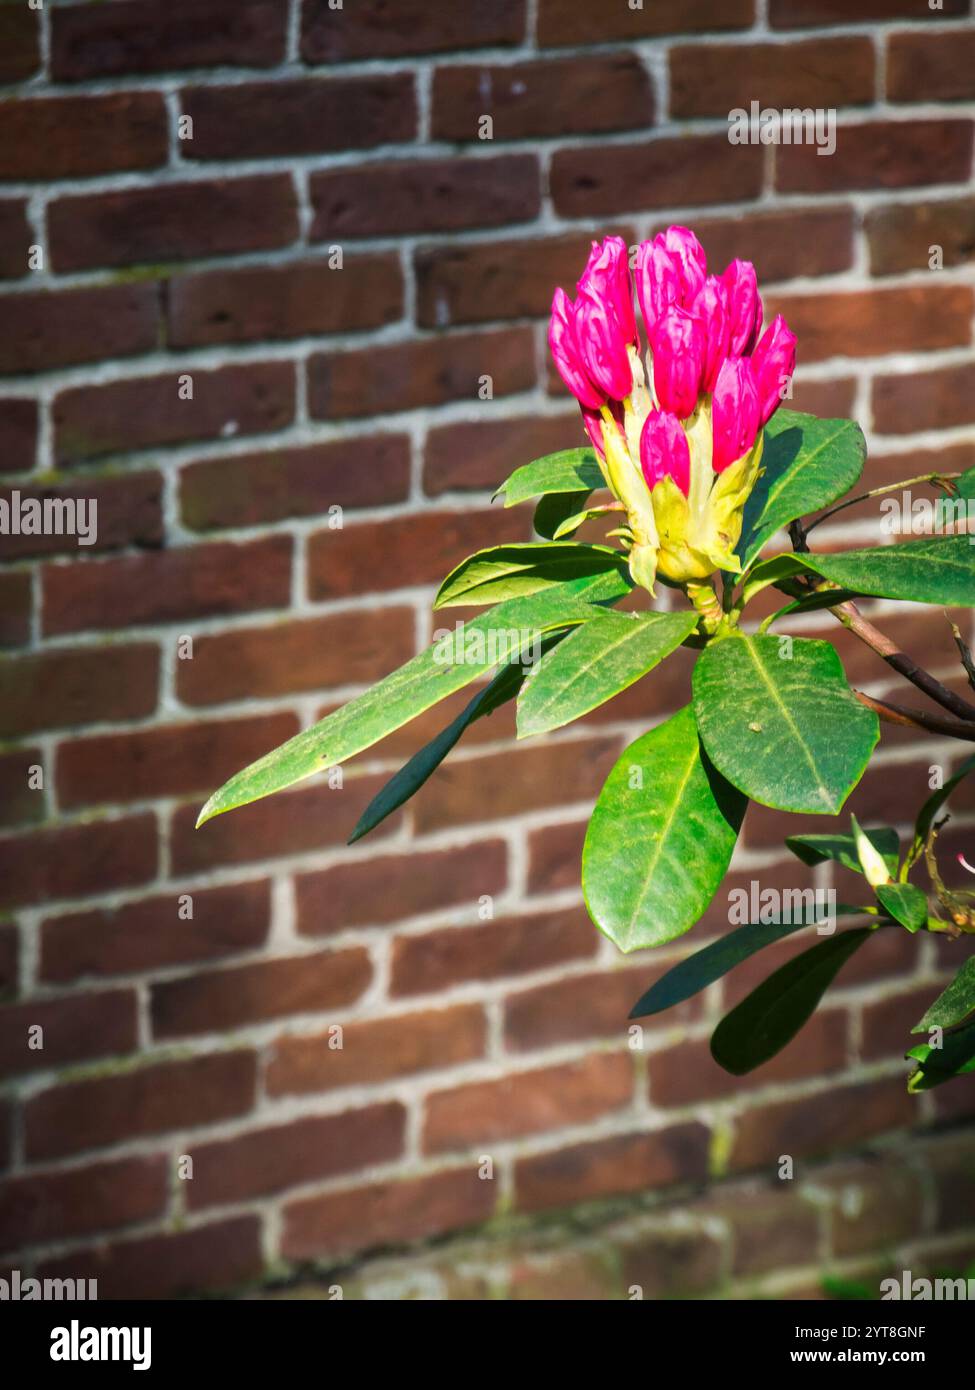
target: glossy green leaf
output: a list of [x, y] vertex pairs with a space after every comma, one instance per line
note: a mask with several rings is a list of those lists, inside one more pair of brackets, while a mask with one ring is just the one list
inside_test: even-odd
[[941, 1048], [922, 1043], [905, 1054], [918, 1063], [908, 1079], [908, 1089], [913, 1092], [920, 1092], [942, 1084], [958, 1076], [975, 1072], [975, 1023], [969, 1023], [955, 1031], [944, 1035]]
[[494, 496], [503, 496], [507, 508], [532, 498], [554, 493], [589, 492], [606, 484], [595, 453], [591, 448], [573, 448], [542, 457], [518, 468], [500, 487]]
[[542, 589], [580, 579], [604, 578], [606, 598], [619, 597], [630, 589], [625, 556], [615, 549], [572, 542], [538, 542], [497, 546], [475, 553], [455, 568], [442, 583], [434, 604], [436, 609], [460, 605], [473, 605], [499, 602], [535, 593]]
[[906, 928], [910, 932], [916, 932], [926, 925], [928, 913], [927, 900], [924, 893], [917, 887], [908, 883], [889, 883], [880, 885], [875, 890], [878, 901], [889, 916]]
[[814, 1011], [823, 995], [843, 965], [873, 932], [872, 928], [858, 928], [825, 939], [779, 968], [729, 1013], [716, 1028], [711, 1040], [711, 1052], [718, 1064], [733, 1075], [742, 1075], [753, 1070], [778, 1053], [798, 1032]]
[[556, 534], [563, 525], [582, 512], [591, 494], [587, 491], [573, 493], [555, 493], [544, 496], [537, 503], [534, 514], [533, 527], [537, 534], [549, 540], [560, 539]]
[[348, 760], [445, 698], [502, 664], [532, 649], [543, 633], [587, 621], [600, 611], [587, 601], [600, 586], [589, 579], [502, 604], [464, 624], [454, 643], [442, 638], [367, 691], [236, 774], [207, 801], [199, 816], [198, 826], [217, 815], [286, 788], [306, 778]]
[[636, 740], [623, 754], [605, 782], [590, 822], [583, 851], [583, 889], [589, 913], [600, 930], [625, 952], [661, 944], [687, 931], [705, 911], [727, 869], [745, 810], [745, 798], [725, 781], [702, 754], [692, 712], [689, 706]]
[[616, 504], [608, 504], [584, 509], [566, 517], [557, 528], [554, 538], [559, 539], [574, 532], [587, 521], [608, 516], [618, 517], [619, 509]]
[[735, 634], [704, 649], [693, 671], [693, 708], [703, 743], [717, 770], [749, 797], [772, 808], [835, 815], [863, 773], [880, 733], [877, 716], [858, 702], [846, 682], [836, 649], [826, 641]]
[[946, 1029], [961, 1023], [975, 1010], [975, 955], [971, 955], [961, 966], [951, 982], [938, 998], [933, 1002], [919, 1022], [912, 1029], [912, 1033], [921, 1033], [936, 1027]]
[[746, 506], [740, 551], [743, 567], [747, 567], [774, 533], [798, 518], [827, 506], [848, 491], [861, 476], [867, 448], [861, 428], [852, 420], [826, 419], [781, 408], [766, 427], [762, 464], [764, 471]]
[[941, 809], [957, 785], [975, 770], [975, 755], [971, 755], [942, 787], [935, 790], [922, 806], [916, 820], [913, 840], [900, 876], [906, 880], [907, 873], [923, 852], [931, 828]]
[[[811, 866], [831, 860], [838, 862], [844, 867], [862, 875], [862, 870], [853, 834], [831, 833], [814, 833], [787, 837], [785, 841], [787, 847], [803, 862]], [[891, 874], [896, 873], [899, 855], [899, 839], [897, 831], [890, 827], [878, 827], [863, 830], [867, 837], [883, 858]]]
[[692, 611], [680, 613], [630, 613], [604, 612], [568, 636], [560, 645], [545, 655], [523, 685], [518, 699], [517, 722], [519, 738], [542, 733], [565, 725], [605, 703], [648, 672], [683, 642], [697, 626], [698, 615]]
[[775, 557], [768, 571], [757, 565], [750, 578], [751, 589], [768, 573], [775, 581], [806, 570], [814, 572], [842, 587], [858, 594], [912, 602], [969, 607], [975, 606], [975, 547], [965, 533], [922, 538], [887, 546], [825, 554], [807, 553]]

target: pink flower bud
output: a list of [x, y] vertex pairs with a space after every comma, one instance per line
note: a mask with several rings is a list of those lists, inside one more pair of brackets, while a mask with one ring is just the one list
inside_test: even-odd
[[776, 315], [771, 325], [765, 330], [750, 359], [758, 396], [760, 419], [762, 427], [770, 419], [782, 402], [782, 386], [794, 374], [796, 359], [796, 338], [781, 315]]
[[583, 425], [592, 445], [600, 459], [605, 459], [605, 452], [603, 444], [603, 420], [599, 411], [590, 409], [582, 405], [582, 413]]
[[549, 344], [557, 370], [568, 388], [583, 407], [598, 411], [605, 400], [605, 395], [590, 380], [585, 368], [576, 332], [576, 308], [562, 289], [557, 288], [554, 295], [548, 338]]
[[621, 324], [610, 302], [599, 295], [596, 284], [591, 281], [581, 281], [575, 308], [575, 333], [587, 376], [597, 388], [611, 398], [622, 401], [632, 391], [632, 369], [627, 352], [627, 341]]
[[730, 323], [726, 288], [721, 279], [709, 275], [692, 303], [691, 312], [701, 321], [705, 335], [705, 353], [702, 383], [702, 389], [709, 393], [713, 391], [719, 369], [729, 350]]
[[681, 419], [689, 417], [697, 404], [703, 372], [705, 355], [705, 331], [700, 321], [685, 309], [672, 304], [664, 312], [655, 325], [651, 338], [654, 387], [661, 409], [671, 412]]
[[629, 270], [627, 245], [621, 237], [609, 236], [601, 244], [594, 242], [586, 268], [578, 284], [578, 290], [588, 287], [607, 304], [618, 321], [625, 341], [638, 345], [638, 338]]
[[721, 366], [713, 394], [712, 411], [713, 446], [712, 466], [715, 473], [720, 473], [747, 452], [754, 442], [759, 428], [759, 407], [758, 394], [748, 358], [729, 358]]
[[676, 416], [666, 412], [651, 412], [644, 423], [640, 439], [640, 456], [643, 475], [651, 491], [665, 476], [671, 476], [684, 495], [688, 496], [690, 476], [690, 457], [688, 441], [684, 430]]
[[647, 331], [651, 336], [657, 320], [671, 303], [679, 302], [681, 291], [681, 282], [676, 264], [668, 252], [649, 241], [644, 241], [637, 249], [635, 280], [637, 294]]
[[726, 269], [721, 278], [726, 288], [730, 323], [729, 353], [733, 356], [741, 356], [752, 352], [762, 321], [762, 304], [758, 292], [756, 274], [752, 263], [735, 258]]
[[663, 248], [671, 257], [676, 265], [681, 283], [680, 304], [686, 308], [700, 290], [706, 277], [706, 256], [704, 250], [695, 234], [687, 228], [680, 226], [672, 226], [655, 238], [655, 244]]

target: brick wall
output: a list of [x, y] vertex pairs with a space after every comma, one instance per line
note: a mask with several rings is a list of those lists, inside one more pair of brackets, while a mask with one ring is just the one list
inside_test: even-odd
[[[527, 511], [491, 509], [490, 492], [517, 463], [581, 440], [577, 414], [545, 361], [544, 322], [554, 283], [573, 285], [593, 235], [620, 230], [632, 241], [676, 220], [696, 227], [713, 259], [753, 258], [771, 311], [781, 308], [800, 337], [796, 406], [860, 419], [871, 443], [871, 482], [975, 464], [972, 157], [975, 35], [969, 0], [809, 0], [504, 0], [436, 5], [417, 0], [124, 0], [0, 4], [1, 469], [10, 488], [99, 500], [98, 545], [81, 552], [70, 537], [3, 537], [0, 616], [0, 887], [1, 1263], [99, 1277], [103, 1294], [219, 1290], [475, 1227], [482, 1263], [524, 1296], [573, 1296], [598, 1249], [634, 1246], [646, 1294], [710, 1290], [726, 1277], [772, 1276], [774, 1289], [818, 1288], [818, 1269], [900, 1247], [952, 1264], [975, 1241], [970, 1142], [916, 1133], [972, 1114], [971, 1087], [907, 1099], [900, 1054], [923, 999], [954, 965], [951, 947], [892, 933], [854, 961], [802, 1038], [754, 1076], [733, 1082], [708, 1059], [713, 1019], [792, 949], [785, 946], [628, 1042], [624, 1016], [650, 979], [681, 953], [621, 959], [589, 923], [577, 889], [580, 837], [603, 776], [628, 740], [688, 698], [684, 656], [581, 724], [515, 749], [510, 711], [481, 722], [405, 813], [351, 851], [344, 838], [387, 775], [447, 720], [443, 707], [385, 740], [331, 788], [323, 778], [194, 831], [200, 800], [229, 774], [407, 658], [430, 637], [432, 585], [478, 545], [529, 536]], [[929, 764], [958, 761], [960, 747], [887, 732], [875, 766], [850, 803], [860, 815], [906, 822], [926, 792]], [[730, 146], [726, 115], [748, 101], [838, 108], [837, 151]], [[780, 844], [801, 822], [752, 807], [730, 885], [803, 886], [803, 871]], [[940, 612], [877, 608], [886, 629], [950, 684], [960, 675]], [[536, 1215], [597, 1201], [625, 1226], [623, 1238], [554, 1226], [543, 1250], [530, 1246]], [[897, 687], [877, 657], [841, 642], [851, 680], [877, 694]], [[876, 536], [877, 515], [848, 514], [833, 543]], [[845, 1184], [861, 1195], [835, 1219], [815, 1197]], [[727, 928], [724, 891], [692, 940]], [[776, 1182], [780, 1154], [794, 1155], [801, 1192]], [[673, 1211], [685, 1243], [652, 1234]], [[817, 1161], [868, 1144], [872, 1159]]]

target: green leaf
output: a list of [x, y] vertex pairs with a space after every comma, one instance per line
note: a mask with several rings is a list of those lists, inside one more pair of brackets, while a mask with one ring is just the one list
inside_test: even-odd
[[697, 660], [692, 679], [694, 712], [704, 745], [717, 770], [749, 797], [772, 808], [835, 815], [863, 773], [880, 733], [877, 716], [858, 702], [846, 682], [837, 653], [830, 643], [817, 640], [780, 638], [737, 634], [708, 646]]
[[586, 601], [598, 587], [592, 580], [584, 580], [505, 603], [465, 624], [456, 643], [441, 639], [367, 691], [236, 774], [207, 801], [197, 821], [199, 826], [214, 816], [249, 803], [348, 760], [445, 698], [502, 664], [526, 652], [546, 632], [587, 621], [600, 611]]
[[453, 606], [492, 603], [532, 594], [544, 588], [579, 579], [603, 577], [606, 591], [600, 597], [615, 598], [630, 590], [625, 557], [616, 549], [572, 542], [538, 542], [497, 546], [475, 553], [455, 568], [442, 583], [434, 604], [435, 610]]
[[750, 564], [774, 533], [795, 519], [825, 507], [848, 491], [861, 476], [867, 448], [861, 428], [852, 420], [824, 419], [781, 408], [766, 427], [762, 464], [764, 471], [746, 506], [740, 552], [744, 569]]
[[859, 928], [827, 938], [779, 968], [729, 1013], [716, 1028], [711, 1040], [711, 1052], [718, 1064], [733, 1075], [742, 1075], [753, 1070], [778, 1053], [798, 1032], [815, 1010], [822, 996], [843, 965], [872, 933], [873, 928]]
[[519, 739], [563, 726], [587, 713], [623, 691], [675, 650], [696, 627], [698, 615], [692, 611], [680, 613], [630, 613], [604, 612], [568, 636], [559, 646], [544, 656], [524, 684], [519, 695], [517, 717]]
[[906, 880], [907, 873], [923, 852], [931, 828], [940, 810], [958, 784], [975, 770], [975, 755], [971, 755], [942, 787], [935, 790], [922, 806], [917, 816], [913, 840], [900, 876]]
[[614, 504], [608, 504], [587, 508], [565, 518], [556, 529], [554, 539], [560, 539], [566, 535], [571, 534], [587, 521], [618, 513], [618, 506]]
[[581, 512], [591, 494], [587, 491], [573, 493], [555, 493], [542, 497], [536, 505], [533, 522], [534, 530], [540, 535], [550, 540], [559, 538], [556, 534], [563, 525]]
[[[821, 834], [816, 833], [786, 837], [785, 845], [804, 863], [811, 866], [831, 860], [838, 862], [844, 867], [862, 875], [863, 871], [860, 863], [854, 835], [830, 832]], [[896, 830], [890, 827], [868, 828], [863, 832], [881, 855], [891, 874], [896, 873], [899, 855], [899, 838]]]
[[975, 466], [962, 473], [960, 477], [954, 480], [954, 485], [957, 495], [967, 500], [975, 499]]
[[[959, 533], [918, 539], [887, 546], [825, 554], [806, 553], [775, 557], [775, 581], [808, 570], [858, 594], [913, 602], [966, 607], [975, 607], [975, 548], [966, 534]], [[752, 585], [760, 577], [757, 565], [751, 576]]]
[[936, 1027], [949, 1028], [964, 1021], [975, 1009], [975, 954], [962, 964], [951, 982], [939, 997], [930, 1006], [920, 1021], [911, 1031], [915, 1033], [922, 1033]]
[[909, 1050], [906, 1056], [915, 1060], [919, 1064], [911, 1073], [908, 1080], [908, 1089], [912, 1092], [927, 1090], [944, 1083], [960, 1075], [972, 1073], [975, 1069], [975, 1023], [970, 1023], [955, 1031], [944, 1035], [941, 1048], [936, 1048], [926, 1043]]
[[[807, 921], [786, 922], [777, 921], [768, 923], [751, 923], [740, 927], [680, 962], [652, 985], [630, 1010], [629, 1018], [643, 1017], [663, 1011], [692, 997], [723, 976], [740, 963], [760, 950], [810, 925]], [[840, 915], [863, 915], [864, 908], [842, 904], [832, 910]]]
[[606, 484], [594, 449], [581, 447], [561, 451], [538, 459], [515, 470], [498, 490], [495, 496], [504, 496], [506, 508], [532, 498], [554, 493], [590, 492]]
[[889, 883], [877, 886], [875, 890], [878, 901], [887, 913], [891, 917], [912, 933], [916, 932], [926, 925], [928, 913], [927, 900], [924, 893], [918, 888], [908, 883]]
[[598, 928], [624, 952], [661, 944], [687, 931], [700, 917], [719, 886], [729, 864], [744, 813], [746, 800], [717, 773], [703, 754], [689, 706], [636, 740], [621, 756], [604, 785], [590, 821], [583, 852], [583, 889], [589, 913]]

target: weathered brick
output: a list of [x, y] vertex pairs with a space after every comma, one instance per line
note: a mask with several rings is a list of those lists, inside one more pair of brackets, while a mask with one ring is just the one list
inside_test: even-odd
[[912, 1031], [940, 991], [928, 985], [911, 989], [864, 1005], [862, 1011], [861, 1053], [865, 1060], [887, 1059], [893, 1056], [902, 1056], [911, 1047], [925, 1040], [924, 1036], [913, 1036]]
[[[213, 370], [118, 380], [104, 384], [71, 388], [56, 395], [52, 411], [55, 434], [55, 458], [60, 465], [67, 466], [104, 455], [208, 439], [277, 431], [292, 423], [295, 407], [295, 374], [290, 362], [265, 363], [227, 366]], [[192, 398], [186, 398], [186, 376], [192, 380]]]
[[339, 23], [328, 0], [303, 0], [301, 16], [301, 55], [310, 64], [345, 62], [368, 58], [391, 58], [403, 55], [518, 44], [525, 36], [525, 0], [498, 0], [489, 6], [475, 7], [464, 6], [433, 10], [421, 0], [400, 0], [393, 14], [382, 0], [365, 0], [343, 14]]
[[799, 209], [748, 212], [736, 217], [694, 220], [694, 229], [706, 251], [711, 272], [718, 273], [736, 257], [754, 262], [761, 287], [798, 276], [824, 275], [848, 269], [852, 266], [854, 235], [853, 209], [837, 206], [814, 206]]
[[[29, 641], [32, 598], [32, 576], [28, 570], [0, 573], [0, 649], [24, 645]], [[5, 709], [6, 703], [10, 698], [10, 688], [6, 682], [6, 663], [0, 661], [0, 724], [6, 716]]]
[[0, 401], [0, 474], [27, 472], [35, 467], [39, 416], [38, 402], [31, 399], [5, 398]]
[[528, 889], [530, 893], [554, 892], [578, 886], [583, 845], [588, 825], [588, 819], [567, 824], [549, 826], [529, 832], [527, 839], [528, 867]]
[[285, 1207], [282, 1253], [286, 1258], [298, 1260], [358, 1251], [431, 1237], [484, 1222], [493, 1214], [497, 1199], [496, 1182], [480, 1178], [473, 1164], [402, 1181], [386, 1182], [292, 1202]]
[[168, 1162], [164, 1155], [139, 1157], [66, 1170], [17, 1175], [0, 1182], [0, 1240], [6, 1250], [119, 1227], [161, 1215], [166, 1202], [168, 1187]]
[[836, 149], [830, 157], [821, 157], [815, 144], [780, 146], [775, 149], [775, 184], [783, 192], [811, 192], [913, 187], [928, 184], [966, 181], [971, 175], [973, 122], [947, 119], [890, 122], [867, 122], [836, 127]]
[[276, 248], [292, 244], [299, 230], [294, 186], [288, 173], [206, 182], [162, 183], [137, 189], [57, 198], [47, 209], [51, 266], [60, 272], [169, 261]]
[[0, 178], [19, 181], [69, 178], [128, 170], [157, 168], [166, 162], [168, 151], [168, 122], [162, 95], [150, 91], [52, 98], [20, 99], [0, 105]]
[[[49, 529], [39, 534], [5, 534], [0, 537], [0, 560], [61, 553], [84, 555], [132, 546], [155, 547], [161, 543], [163, 535], [161, 474], [141, 471], [117, 477], [93, 478], [72, 484], [37, 487], [17, 484], [18, 500], [12, 504], [15, 510], [31, 499], [58, 509], [51, 513], [64, 529], [61, 534]], [[10, 504], [14, 489], [2, 487], [0, 497]], [[84, 527], [91, 543], [83, 546], [78, 538]]]
[[366, 622], [360, 611], [279, 623], [267, 628], [238, 629], [196, 639], [192, 661], [180, 662], [177, 672], [177, 691], [181, 700], [192, 705], [209, 705], [239, 698], [269, 697], [348, 684], [364, 684], [380, 678], [414, 654], [413, 611], [403, 606], [371, 614]]
[[26, 6], [16, 5], [0, 6], [0, 83], [18, 82], [33, 75], [40, 66], [40, 38], [39, 31], [40, 15]]
[[297, 337], [378, 327], [401, 317], [403, 305], [402, 273], [397, 255], [385, 253], [343, 257], [341, 268], [330, 266], [328, 258], [301, 261], [278, 266], [192, 272], [172, 277], [168, 285], [167, 304], [170, 346], [179, 348]]
[[649, 126], [654, 118], [654, 94], [649, 74], [634, 54], [624, 52], [501, 65], [453, 65], [436, 69], [433, 80], [432, 137], [463, 142], [478, 140], [481, 116], [490, 115], [493, 123], [492, 139], [499, 140], [592, 133]]
[[160, 329], [159, 288], [153, 284], [122, 284], [63, 290], [20, 293], [4, 296], [1, 302], [6, 328], [0, 348], [0, 374], [33, 372], [149, 352], [157, 346]]
[[209, 790], [225, 781], [234, 772], [299, 732], [299, 722], [294, 714], [278, 713], [231, 720], [173, 724], [124, 732], [92, 736], [61, 743], [57, 750], [56, 777], [59, 805], [68, 809], [101, 803], [123, 803]]
[[[134, 991], [120, 989], [18, 1003], [0, 1008], [0, 1075], [9, 1076], [45, 1070], [61, 1066], [77, 1066], [85, 1061], [133, 1052], [137, 1045], [137, 1003]], [[30, 1046], [31, 1036], [43, 1038], [43, 1047]], [[31, 1034], [30, 1030], [40, 1027], [42, 1034]]]
[[709, 1131], [697, 1121], [655, 1131], [623, 1134], [518, 1159], [515, 1165], [515, 1191], [518, 1208], [529, 1211], [557, 1207], [614, 1195], [702, 1180], [707, 1175]]
[[875, 52], [870, 37], [801, 40], [785, 45], [774, 43], [748, 45], [700, 44], [672, 47], [669, 52], [670, 112], [674, 117], [727, 116], [730, 109], [748, 108], [753, 97], [760, 92], [763, 105], [774, 108], [823, 106], [833, 108], [872, 102], [874, 93]]
[[[20, 967], [20, 934], [17, 923], [0, 926], [0, 1000], [5, 1002], [15, 999], [19, 993]], [[0, 1106], [0, 1134], [2, 1134], [9, 1115], [5, 1116]], [[4, 1153], [5, 1145], [0, 1136], [0, 1155]], [[0, 1157], [0, 1168], [3, 1168], [3, 1157]]]
[[200, 86], [182, 90], [179, 110], [193, 120], [193, 137], [182, 145], [184, 157], [195, 160], [276, 158], [358, 148], [412, 140], [416, 134], [417, 118], [413, 75], [407, 72], [348, 79], [309, 79], [237, 84], [228, 87]]
[[782, 1191], [736, 1192], [725, 1201], [720, 1197], [702, 1207], [703, 1214], [723, 1217], [730, 1228], [732, 1249], [731, 1272], [736, 1276], [751, 1277], [777, 1269], [806, 1265], [816, 1254], [819, 1247], [819, 1218], [814, 1206], [803, 1202], [793, 1183], [782, 1183]]
[[685, 135], [646, 143], [557, 150], [551, 160], [551, 191], [556, 212], [565, 217], [596, 217], [638, 209], [752, 200], [760, 195], [763, 180], [762, 149], [757, 146], [730, 146], [726, 134], [712, 135]]
[[537, 25], [538, 41], [541, 46], [559, 46], [605, 42], [609, 39], [639, 39], [665, 34], [749, 28], [755, 18], [753, 0], [727, 0], [718, 7], [709, 0], [674, 0], [665, 6], [653, 5], [640, 7], [620, 6], [601, 10], [574, 0], [540, 0]]
[[191, 1151], [194, 1165], [193, 1181], [188, 1185], [187, 1200], [191, 1210], [241, 1201], [254, 1196], [350, 1172], [399, 1157], [403, 1150], [406, 1110], [396, 1101], [330, 1115], [299, 1119], [283, 1125], [252, 1131], [226, 1140], [194, 1145]]
[[857, 381], [851, 377], [834, 380], [811, 380], [803, 378], [800, 371], [793, 382], [793, 396], [789, 407], [799, 411], [814, 414], [822, 418], [850, 418], [853, 416]]
[[929, 101], [941, 103], [948, 101], [970, 101], [975, 99], [975, 31], [968, 28], [933, 34], [911, 32], [894, 34], [889, 38], [887, 48], [887, 97], [893, 101]]
[[116, 1075], [54, 1086], [33, 1097], [25, 1107], [25, 1151], [29, 1161], [49, 1159], [142, 1137], [212, 1124], [247, 1113], [253, 1105], [257, 1080], [257, 1059], [254, 1051], [238, 1050], [142, 1067]]
[[26, 199], [5, 199], [0, 202], [0, 279], [15, 279], [25, 276], [29, 270], [29, 248], [34, 242], [34, 234], [28, 221]]
[[[260, 880], [209, 888], [172, 890], [167, 894], [140, 898], [116, 908], [102, 908], [45, 918], [41, 926], [40, 975], [46, 981], [69, 982], [84, 978], [110, 977], [231, 956], [263, 945], [270, 929], [270, 892], [268, 882]], [[186, 914], [191, 900], [192, 916]]]
[[50, 634], [183, 620], [215, 614], [235, 613], [286, 606], [290, 598], [292, 540], [287, 536], [269, 536], [246, 543], [216, 542], [204, 546], [176, 548], [150, 555], [46, 566], [42, 575], [44, 632]]
[[375, 1083], [429, 1071], [436, 1071], [483, 1056], [487, 1037], [486, 1017], [480, 1004], [464, 1005], [342, 1025], [341, 1047], [335, 1047], [333, 1034], [282, 1037], [272, 1045], [265, 1081], [270, 1095], [304, 1094], [355, 1085]]
[[[884, 434], [912, 433], [930, 429], [942, 429], [965, 425], [975, 420], [975, 365], [966, 362], [954, 366], [876, 377], [872, 387], [872, 405], [875, 430]], [[908, 474], [914, 477], [914, 469], [907, 469]]]
[[[770, 0], [769, 19], [773, 28], [780, 29], [865, 23], [893, 19], [918, 20], [918, 11], [915, 0]], [[941, 7], [936, 17], [940, 19], [970, 14], [970, 0], [942, 0]]]
[[808, 362], [832, 356], [875, 356], [899, 351], [914, 352], [969, 343], [973, 296], [968, 286], [932, 285], [826, 294], [777, 295], [766, 308], [766, 314], [782, 313], [798, 338], [800, 361]]
[[489, 158], [410, 159], [313, 173], [309, 181], [314, 217], [310, 236], [313, 241], [334, 241], [349, 237], [399, 235], [412, 232], [443, 232], [472, 227], [492, 227], [530, 220], [538, 214], [540, 203], [539, 169], [536, 155], [512, 154]]
[[135, 719], [153, 713], [158, 699], [159, 649], [155, 644], [141, 643], [103, 647], [63, 648], [0, 659], [0, 736], [9, 737], [51, 728], [66, 727], [101, 721]]
[[584, 912], [578, 909], [563, 910], [503, 918], [474, 926], [440, 929], [417, 935], [398, 937], [393, 942], [390, 994], [397, 997], [435, 992], [468, 980], [487, 980], [525, 973], [570, 961], [592, 957], [596, 948], [595, 931]]
[[217, 1033], [249, 1024], [295, 1014], [316, 1012], [353, 1003], [367, 988], [373, 971], [366, 950], [356, 948], [259, 962], [228, 969], [196, 973], [183, 978], [154, 984], [151, 990], [151, 1011], [154, 1034], [161, 1039], [202, 1033]]
[[742, 1169], [777, 1164], [780, 1156], [787, 1153], [795, 1160], [797, 1174], [802, 1174], [802, 1161], [908, 1125], [916, 1118], [916, 1108], [900, 1076], [883, 1080], [835, 1087], [817, 1095], [760, 1106], [745, 1111], [738, 1117], [730, 1162], [733, 1169]]
[[[628, 1041], [629, 1013], [636, 1001], [657, 976], [674, 964], [672, 957], [659, 965], [655, 962], [652, 976], [648, 976], [646, 965], [639, 970], [622, 968], [571, 976], [509, 995], [504, 1005], [504, 1034], [506, 1047], [517, 1052], [533, 1051], [539, 1048], [571, 1043], [588, 1038], [607, 1038], [623, 1043]], [[663, 1021], [669, 1028], [682, 1025], [701, 1013], [699, 1000], [691, 1000], [668, 1012], [663, 1020], [641, 1021], [644, 1028]], [[579, 872], [577, 865], [575, 877], [577, 885]]]
[[940, 248], [942, 264], [947, 268], [965, 265], [975, 252], [975, 197], [924, 202], [895, 203], [868, 210], [863, 221], [869, 246], [871, 273], [876, 276], [929, 268], [933, 254]]
[[442, 911], [454, 906], [475, 906], [483, 895], [503, 892], [507, 881], [507, 849], [503, 840], [491, 840], [459, 848], [398, 856], [364, 857], [320, 871], [297, 876], [295, 886], [298, 931], [304, 935], [328, 935], [350, 927], [395, 922], [428, 911]]
[[58, 81], [74, 81], [131, 73], [149, 73], [189, 68], [224, 66], [269, 67], [285, 59], [288, 0], [169, 0], [162, 8], [150, 0], [117, 0], [110, 6], [56, 7], [51, 17], [51, 73]]
[[23, 747], [0, 754], [0, 826], [11, 827], [44, 819], [45, 801], [43, 787], [32, 786], [30, 782], [35, 779], [31, 769], [44, 769], [43, 753], [39, 747]]
[[309, 360], [309, 408], [313, 417], [324, 419], [366, 416], [465, 399], [476, 403], [488, 379], [493, 397], [531, 390], [536, 380], [534, 333], [527, 327], [490, 332], [442, 335], [402, 344], [341, 353], [315, 354]]
[[871, 1250], [886, 1250], [919, 1234], [923, 1229], [923, 1193], [919, 1174], [897, 1163], [892, 1156], [832, 1167], [817, 1179], [817, 1188], [829, 1196], [830, 1241], [833, 1252], [839, 1256], [852, 1255]]
[[579, 414], [574, 412], [552, 416], [536, 415], [491, 421], [463, 422], [435, 427], [428, 431], [424, 457], [423, 483], [425, 492], [432, 496], [455, 491], [494, 491], [518, 465], [564, 448], [577, 446], [584, 441]]
[[155, 817], [148, 813], [116, 820], [92, 822], [3, 837], [0, 842], [0, 900], [6, 904], [41, 902], [55, 898], [83, 896], [146, 882], [156, 872], [157, 844]]
[[704, 1231], [678, 1231], [655, 1231], [632, 1242], [628, 1242], [623, 1251], [623, 1282], [628, 1291], [638, 1285], [644, 1299], [685, 1298], [714, 1290], [722, 1281], [725, 1261], [722, 1244]]

